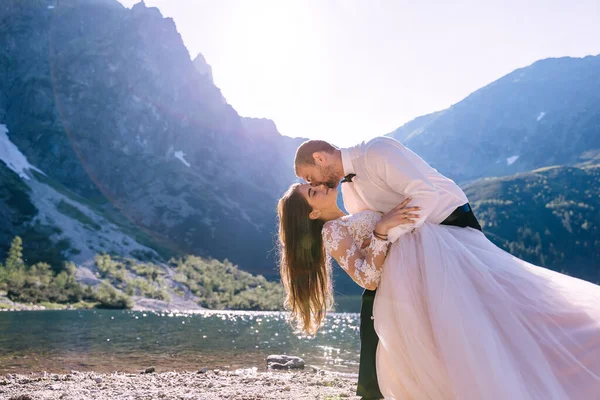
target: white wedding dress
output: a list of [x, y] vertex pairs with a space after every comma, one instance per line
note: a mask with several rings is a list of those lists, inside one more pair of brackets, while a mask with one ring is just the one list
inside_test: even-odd
[[340, 264], [344, 269], [352, 262], [358, 272], [358, 281], [379, 280], [373, 311], [375, 328], [380, 340], [377, 351], [377, 373], [380, 388], [386, 399], [412, 400], [527, 400], [600, 399], [600, 286], [527, 263], [498, 248], [478, 230], [426, 223], [416, 230], [403, 236], [391, 246], [380, 275], [366, 260], [360, 249], [365, 239], [369, 239], [380, 214], [372, 211], [365, 211], [327, 223], [324, 229], [324, 242], [328, 252], [336, 249], [341, 241], [350, 235], [354, 244]]

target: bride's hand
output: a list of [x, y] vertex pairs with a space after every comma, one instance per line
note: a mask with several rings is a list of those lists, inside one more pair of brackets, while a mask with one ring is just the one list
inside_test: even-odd
[[420, 207], [405, 207], [411, 200], [411, 198], [407, 198], [406, 200], [384, 215], [375, 227], [375, 231], [380, 234], [384, 235], [388, 234], [388, 230], [398, 225], [410, 224], [415, 223], [420, 214], [412, 213], [420, 210]]

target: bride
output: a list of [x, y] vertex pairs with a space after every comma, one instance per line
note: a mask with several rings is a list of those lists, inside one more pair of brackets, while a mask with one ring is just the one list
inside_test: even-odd
[[281, 253], [280, 272], [286, 291], [286, 307], [291, 310], [291, 318], [299, 330], [313, 335], [321, 326], [327, 311], [333, 304], [330, 261], [333, 257], [356, 283], [367, 289], [377, 288], [373, 312], [375, 329], [379, 338], [377, 353], [377, 379], [385, 399], [429, 399], [485, 400], [529, 399], [600, 399], [600, 286], [530, 264], [513, 256], [494, 245], [480, 232], [474, 229], [426, 223], [391, 245], [387, 240], [387, 231], [396, 225], [413, 223], [419, 210], [404, 202], [385, 215], [370, 210], [347, 216], [336, 205], [337, 190], [323, 186], [312, 187], [308, 184], [293, 184], [280, 200], [278, 206]]

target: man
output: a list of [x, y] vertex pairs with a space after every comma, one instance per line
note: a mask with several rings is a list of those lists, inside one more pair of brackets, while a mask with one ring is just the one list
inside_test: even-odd
[[[339, 149], [324, 141], [310, 140], [301, 144], [297, 150], [295, 160], [295, 171], [297, 176], [314, 186], [323, 184], [331, 188], [337, 187], [342, 178], [342, 191], [344, 206], [348, 212], [352, 214], [368, 209], [386, 213], [401, 203], [407, 198], [411, 198], [410, 207], [420, 207], [420, 216], [413, 226], [409, 225], [398, 226], [388, 232], [390, 242], [394, 242], [406, 233], [419, 227], [425, 222], [481, 229], [468, 203], [466, 195], [454, 181], [442, 175], [414, 153], [392, 138], [378, 137], [350, 148]], [[361, 344], [359, 374], [357, 394], [364, 399], [378, 399], [382, 398], [377, 381], [376, 366], [376, 352], [378, 341], [372, 318], [373, 304], [376, 291], [364, 290], [362, 298], [360, 332]]]

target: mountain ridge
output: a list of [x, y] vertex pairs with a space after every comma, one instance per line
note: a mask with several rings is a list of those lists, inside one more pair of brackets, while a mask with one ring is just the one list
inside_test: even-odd
[[[244, 269], [276, 280], [276, 201], [290, 183], [297, 181], [292, 166], [296, 147], [305, 139], [282, 136], [273, 120], [240, 116], [213, 83], [211, 67], [201, 55], [191, 58], [172, 19], [162, 17], [160, 10], [138, 3], [129, 10], [114, 0], [73, 0], [26, 2], [10, 0], [0, 3], [0, 124], [6, 124], [6, 141], [0, 141], [0, 150], [9, 143], [39, 172], [27, 171], [29, 181], [10, 168], [15, 158], [0, 163], [0, 215], [10, 222], [0, 228], [0, 250], [5, 250], [13, 236], [24, 235], [25, 253], [33, 259], [86, 261], [94, 252], [114, 252], [122, 256], [166, 258], [188, 254], [230, 261]], [[445, 110], [418, 117], [390, 134], [465, 188], [495, 242], [529, 260], [557, 267], [559, 255], [575, 251], [587, 258], [576, 272], [594, 279], [595, 253], [588, 247], [567, 247], [557, 242], [595, 240], [593, 214], [597, 205], [588, 198], [589, 208], [577, 208], [579, 225], [588, 227], [568, 230], [562, 224], [565, 210], [554, 187], [543, 201], [530, 194], [515, 195], [516, 190], [546, 189], [541, 177], [547, 175], [563, 183], [567, 203], [596, 182], [593, 168], [600, 158], [600, 55], [580, 59], [547, 59], [507, 74]], [[558, 249], [544, 260], [531, 248], [536, 239], [511, 227], [512, 221], [504, 218], [508, 200], [525, 204], [530, 214], [515, 213], [514, 222], [544, 230], [533, 221], [541, 215], [552, 225], [551, 235], [539, 235], [543, 247], [556, 240]], [[357, 286], [340, 278], [339, 290], [358, 292]], [[538, 169], [560, 164], [553, 173]]]
[[600, 116], [596, 110], [600, 105], [600, 56], [588, 56], [581, 58], [563, 57], [540, 60], [526, 67], [518, 69], [483, 87], [447, 109], [411, 121], [389, 134], [410, 148], [443, 173], [462, 184], [482, 177], [511, 175], [549, 165], [572, 165], [585, 161], [588, 150], [600, 148]]

